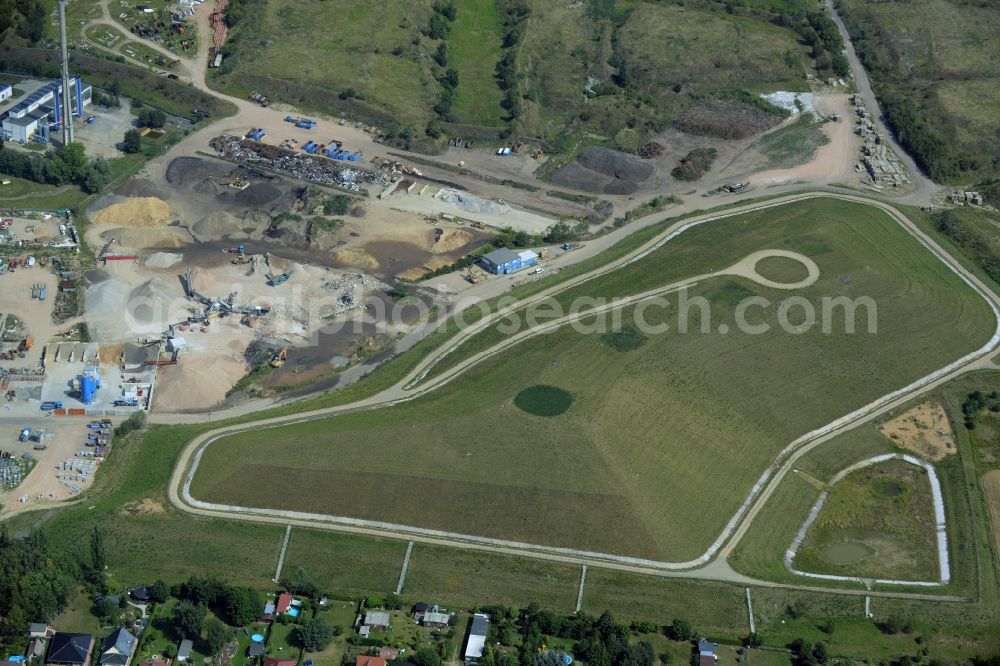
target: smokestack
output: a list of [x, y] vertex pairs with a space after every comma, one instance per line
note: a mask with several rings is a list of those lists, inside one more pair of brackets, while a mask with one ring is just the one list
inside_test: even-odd
[[68, 51], [66, 29], [65, 0], [59, 0], [59, 18], [61, 54], [62, 88], [62, 136], [63, 144], [67, 145], [73, 142], [72, 103], [68, 62]]

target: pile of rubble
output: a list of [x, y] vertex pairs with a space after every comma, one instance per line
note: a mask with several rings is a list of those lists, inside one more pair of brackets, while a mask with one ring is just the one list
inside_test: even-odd
[[960, 205], [983, 206], [985, 201], [979, 192], [956, 190], [950, 196], [951, 202], [955, 205]]
[[355, 167], [350, 167], [321, 156], [299, 153], [288, 149], [230, 136], [218, 136], [210, 142], [211, 147], [225, 157], [239, 163], [266, 168], [273, 171], [320, 184], [331, 185], [354, 192], [364, 192], [366, 185], [382, 186], [386, 183], [384, 176], [379, 173]]
[[909, 176], [896, 155], [887, 144], [886, 139], [873, 123], [870, 114], [859, 95], [852, 95], [851, 100], [857, 116], [857, 132], [863, 139], [861, 160], [855, 166], [856, 171], [864, 173], [866, 182], [876, 189], [881, 189], [886, 182], [896, 188], [909, 182]]

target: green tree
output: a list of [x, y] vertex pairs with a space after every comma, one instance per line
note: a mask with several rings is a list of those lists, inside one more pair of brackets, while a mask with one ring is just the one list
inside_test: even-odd
[[138, 130], [134, 129], [128, 129], [125, 133], [123, 141], [123, 149], [125, 153], [132, 154], [140, 152], [142, 147], [141, 136]]
[[691, 624], [687, 620], [675, 618], [667, 629], [667, 636], [673, 640], [682, 641], [692, 641], [695, 637], [695, 631]]
[[333, 639], [334, 633], [332, 627], [322, 619], [318, 618], [314, 618], [301, 626], [298, 630], [299, 643], [306, 651], [311, 652], [321, 651], [327, 647]]
[[224, 594], [225, 608], [230, 624], [234, 626], [244, 626], [249, 624], [257, 618], [261, 610], [263, 604], [260, 594], [251, 587], [228, 587]]
[[91, 533], [90, 550], [92, 567], [95, 571], [102, 572], [106, 569], [106, 551], [104, 543], [103, 532], [99, 526], [95, 525]]
[[108, 596], [104, 596], [95, 604], [95, 615], [105, 624], [111, 625], [117, 623], [121, 615], [121, 610], [118, 604]]
[[161, 579], [157, 579], [149, 589], [151, 601], [158, 603], [165, 603], [170, 596], [170, 587]]
[[154, 128], [162, 128], [166, 122], [166, 114], [162, 110], [150, 108], [143, 108], [137, 115], [137, 121], [140, 126]]
[[207, 613], [207, 607], [202, 604], [198, 604], [188, 601], [181, 601], [174, 607], [173, 618], [173, 623], [178, 632], [181, 636], [194, 639], [200, 636]]
[[222, 651], [231, 638], [231, 631], [220, 621], [213, 619], [206, 624], [206, 642], [211, 656], [218, 656]]
[[423, 647], [416, 651], [416, 652], [411, 659], [418, 666], [441, 666], [442, 662], [440, 654], [433, 647]]

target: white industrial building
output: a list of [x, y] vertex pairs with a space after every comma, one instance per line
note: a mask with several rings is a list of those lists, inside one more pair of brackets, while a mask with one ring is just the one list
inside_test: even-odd
[[[63, 92], [61, 80], [47, 84], [11, 108], [2, 120], [2, 128], [4, 139], [23, 143], [33, 140], [48, 142], [50, 131], [57, 131], [61, 128], [62, 112], [61, 102]], [[83, 83], [78, 76], [70, 80], [70, 96], [73, 114], [79, 117], [83, 115], [83, 109], [92, 102], [92, 86]]]
[[13, 94], [13, 89], [12, 85], [4, 83], [0, 83], [0, 101], [2, 101], [11, 98]]

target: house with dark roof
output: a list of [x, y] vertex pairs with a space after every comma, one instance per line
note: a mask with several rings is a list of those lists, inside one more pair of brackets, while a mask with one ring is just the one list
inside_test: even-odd
[[263, 655], [265, 651], [265, 647], [263, 643], [258, 643], [254, 642], [249, 645], [247, 649], [247, 656], [250, 658], [255, 658], [259, 657]]
[[415, 618], [419, 620], [422, 615], [430, 610], [430, 605], [425, 602], [418, 602], [413, 605], [412, 609], [412, 613]]
[[80, 634], [57, 632], [50, 641], [45, 664], [53, 664], [61, 666], [89, 666], [91, 653], [94, 643], [93, 635], [87, 634]]
[[[129, 595], [136, 601], [140, 603], [146, 603], [150, 601], [152, 596], [150, 589], [146, 586], [141, 587], [130, 590]], [[63, 288], [61, 284], [59, 288]]]
[[102, 645], [99, 663], [102, 666], [127, 666], [133, 654], [136, 644], [136, 639], [131, 633], [124, 629], [119, 627], [107, 637]]

